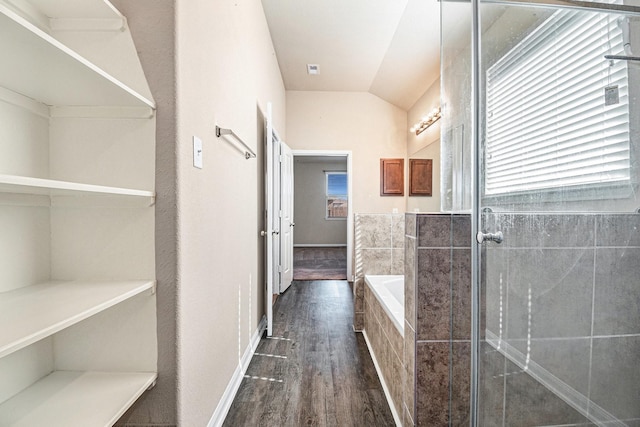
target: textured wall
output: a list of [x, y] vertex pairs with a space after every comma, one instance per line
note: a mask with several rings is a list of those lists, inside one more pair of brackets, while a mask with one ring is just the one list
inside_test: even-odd
[[[260, 155], [263, 143], [263, 115], [269, 101], [273, 102], [274, 123], [281, 137], [285, 139], [285, 92], [261, 3], [257, 1], [244, 2], [197, 0], [179, 0], [176, 4], [176, 28], [177, 96], [178, 131], [177, 135], [178, 221], [178, 424], [186, 426], [202, 426], [209, 422], [260, 320], [264, 305], [259, 254], [264, 241], [258, 232], [263, 228], [261, 203], [263, 190], [261, 157], [247, 160], [230, 141], [215, 137], [215, 124], [231, 129]], [[193, 155], [192, 138], [195, 134], [203, 140], [204, 169], [197, 169], [192, 166]]]
[[155, 176], [156, 202], [155, 235], [156, 253], [158, 357], [158, 384], [142, 397], [120, 421], [129, 425], [175, 425], [177, 421], [177, 397], [176, 303], [177, 259], [176, 188], [176, 134], [175, 43], [174, 0], [113, 0], [113, 4], [126, 16], [146, 78], [157, 106], [156, 117], [156, 172]]
[[[214, 412], [264, 312], [261, 260], [263, 241], [258, 235], [262, 227], [263, 193], [261, 153], [264, 135], [263, 128], [267, 102], [272, 100], [275, 126], [281, 136], [285, 136], [285, 91], [260, 2], [217, 2], [185, 0], [120, 0], [115, 3], [127, 16], [154, 98], [158, 104], [157, 129], [156, 187], [158, 194], [156, 227], [158, 296], [159, 381], [157, 387], [145, 396], [123, 420], [132, 425], [206, 425]], [[232, 129], [259, 154], [258, 159], [246, 160], [232, 144], [215, 137], [215, 124]], [[204, 169], [192, 167], [192, 138], [195, 134], [203, 140]]]
[[296, 158], [294, 170], [294, 221], [296, 225], [294, 231], [294, 244], [298, 245], [313, 244], [338, 244], [347, 245], [347, 220], [329, 220], [325, 218], [327, 205], [326, 198], [326, 179], [324, 171], [346, 171], [346, 161], [340, 162], [299, 162]]
[[352, 150], [353, 204], [352, 212], [391, 213], [395, 208], [399, 212], [405, 212], [406, 197], [381, 197], [379, 184], [380, 158], [406, 158], [406, 148], [407, 119], [406, 112], [368, 93], [352, 92], [313, 92], [287, 91], [287, 143], [293, 150]]

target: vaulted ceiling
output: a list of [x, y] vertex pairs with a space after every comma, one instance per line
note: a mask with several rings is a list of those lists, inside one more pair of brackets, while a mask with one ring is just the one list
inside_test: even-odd
[[[439, 4], [438, 0], [262, 0], [263, 6], [286, 89], [305, 91], [348, 91], [369, 92], [405, 110], [409, 110], [439, 76], [440, 68], [440, 27]], [[307, 64], [318, 64], [320, 73], [312, 76], [307, 73]]]

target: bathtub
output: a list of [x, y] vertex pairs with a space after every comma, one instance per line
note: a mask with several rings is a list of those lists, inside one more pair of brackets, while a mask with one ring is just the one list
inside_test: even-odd
[[400, 275], [365, 275], [365, 281], [391, 320], [402, 336], [404, 336], [404, 276]]

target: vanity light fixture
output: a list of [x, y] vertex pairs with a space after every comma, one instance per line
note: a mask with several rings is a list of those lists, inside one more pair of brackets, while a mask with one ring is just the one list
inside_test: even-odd
[[432, 125], [441, 118], [441, 108], [436, 106], [429, 115], [424, 116], [420, 121], [410, 128], [411, 133], [415, 132], [416, 135], [418, 135], [424, 131]]

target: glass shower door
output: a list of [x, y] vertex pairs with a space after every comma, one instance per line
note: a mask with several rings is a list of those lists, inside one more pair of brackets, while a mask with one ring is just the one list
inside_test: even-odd
[[640, 61], [640, 16], [634, 7], [593, 3], [517, 2], [479, 2], [478, 48], [475, 52], [477, 109], [474, 143], [478, 145], [476, 225], [480, 235], [477, 256], [477, 393], [477, 424], [483, 426], [640, 425], [640, 201], [638, 196], [640, 140]]

